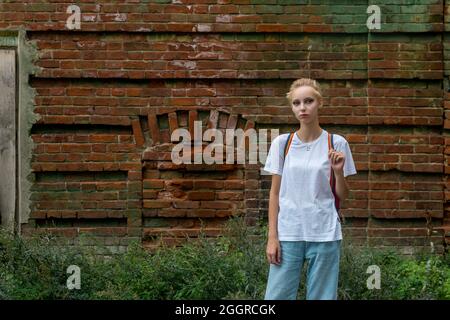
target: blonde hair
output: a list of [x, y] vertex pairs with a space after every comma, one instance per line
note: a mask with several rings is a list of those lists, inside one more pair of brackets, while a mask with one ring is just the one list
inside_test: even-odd
[[315, 90], [316, 91], [316, 95], [318, 96], [320, 101], [322, 101], [322, 91], [319, 83], [315, 80], [307, 78], [302, 78], [296, 80], [291, 84], [289, 92], [286, 94], [287, 100], [288, 98], [290, 105], [292, 102], [292, 95], [294, 90], [299, 87], [304, 86], [309, 86]]

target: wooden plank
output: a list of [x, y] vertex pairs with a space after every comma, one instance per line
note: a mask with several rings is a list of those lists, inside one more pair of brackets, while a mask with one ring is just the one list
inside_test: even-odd
[[0, 50], [0, 165], [2, 169], [0, 172], [0, 202], [1, 222], [2, 226], [9, 230], [13, 230], [14, 228], [16, 205], [16, 179], [17, 175], [16, 170], [16, 85], [15, 50]]

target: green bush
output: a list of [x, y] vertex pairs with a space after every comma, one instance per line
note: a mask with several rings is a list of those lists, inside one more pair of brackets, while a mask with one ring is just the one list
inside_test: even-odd
[[[19, 237], [15, 237], [4, 231], [0, 233], [0, 298], [5, 299], [89, 299], [93, 292], [102, 286], [102, 278], [97, 269], [102, 262], [95, 261], [95, 255], [91, 252], [82, 247], [70, 247], [58, 246], [55, 239], [47, 235], [25, 240]], [[78, 265], [83, 271], [84, 290], [68, 290], [66, 284], [68, 276], [67, 269], [70, 265]]]
[[234, 220], [229, 223], [223, 236], [216, 239], [206, 239], [202, 233], [199, 240], [188, 242], [180, 248], [163, 248], [152, 254], [146, 252], [138, 245], [133, 246], [126, 254], [117, 257], [114, 263], [114, 279], [103, 292], [99, 293], [98, 297], [106, 299], [194, 299], [235, 299], [243, 297], [250, 299], [256, 299], [260, 296], [263, 289], [261, 285], [265, 278], [265, 274], [261, 273], [261, 268], [264, 264], [264, 258], [261, 254], [263, 248], [258, 238], [251, 238], [250, 229], [245, 227], [241, 220]]
[[[263, 299], [269, 267], [265, 255], [267, 227], [264, 223], [255, 227], [247, 227], [240, 217], [229, 220], [224, 235], [216, 239], [208, 239], [203, 234], [195, 241], [188, 241], [185, 245], [175, 248], [163, 247], [155, 252], [149, 253], [137, 243], [132, 243], [126, 253], [103, 256], [99, 256], [99, 251], [89, 250], [82, 246], [62, 246], [49, 235], [25, 240], [4, 232], [0, 232], [0, 299], [229, 299]], [[450, 269], [449, 258], [433, 255], [410, 258], [400, 255], [396, 252], [365, 247], [355, 247], [345, 241], [342, 246], [339, 288], [339, 299], [450, 299]], [[78, 265], [81, 270], [81, 290], [68, 290], [65, 284], [69, 275], [66, 271], [69, 265]], [[368, 277], [367, 268], [372, 265], [379, 266], [381, 273], [381, 288], [369, 290], [366, 285]], [[305, 299], [305, 266], [298, 298]], [[105, 253], [105, 248], [96, 247]]]
[[[349, 243], [344, 243], [342, 250], [339, 295], [341, 299], [450, 299], [450, 264], [447, 258], [434, 255], [415, 257], [402, 256], [397, 251], [384, 249], [384, 250], [367, 247], [354, 247]], [[381, 275], [381, 282], [380, 289], [368, 289], [367, 283], [367, 279], [373, 272], [366, 273], [371, 265], [378, 265]]]

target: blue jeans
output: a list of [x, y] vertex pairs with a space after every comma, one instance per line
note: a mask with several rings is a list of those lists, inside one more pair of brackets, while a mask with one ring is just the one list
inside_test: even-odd
[[296, 300], [298, 291], [301, 273], [305, 260], [308, 260], [307, 279], [306, 287], [307, 291], [306, 300], [337, 300], [337, 291], [339, 270], [340, 248], [341, 240], [336, 241], [322, 242], [290, 241], [280, 241], [281, 253], [281, 261], [280, 265], [270, 264], [269, 274], [265, 296], [265, 300]]

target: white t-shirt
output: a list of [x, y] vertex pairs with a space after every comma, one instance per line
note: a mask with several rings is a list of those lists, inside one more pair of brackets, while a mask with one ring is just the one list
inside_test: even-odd
[[[334, 241], [342, 239], [342, 233], [334, 198], [330, 183], [331, 166], [328, 157], [328, 132], [322, 128], [322, 133], [316, 140], [306, 143], [302, 142], [296, 133], [294, 135], [286, 159], [283, 165], [284, 150], [289, 134], [283, 134], [276, 137], [272, 142], [265, 165], [264, 171], [282, 176], [279, 197], [278, 232], [279, 241], [309, 241], [313, 242]], [[333, 134], [334, 149], [345, 154], [345, 161], [343, 171], [345, 177], [357, 173], [348, 142], [341, 135]]]

